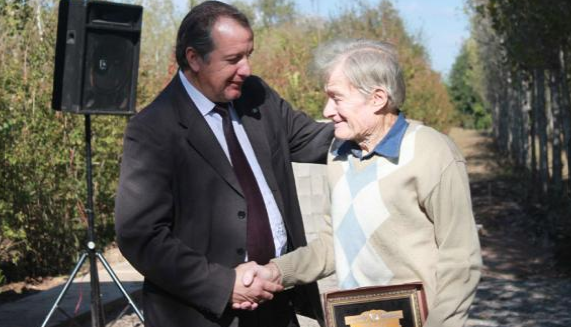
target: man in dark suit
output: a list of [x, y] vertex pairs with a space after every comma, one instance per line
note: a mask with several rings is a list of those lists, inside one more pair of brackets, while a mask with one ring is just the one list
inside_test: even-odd
[[[130, 121], [126, 130], [120, 178], [116, 201], [116, 224], [117, 240], [122, 253], [145, 278], [143, 290], [145, 326], [299, 326], [293, 309], [322, 321], [322, 315], [316, 283], [272, 295], [281, 286], [260, 280], [248, 289], [241, 284], [241, 274], [256, 261], [260, 264], [306, 244], [291, 162], [324, 163], [333, 132], [332, 125], [317, 123], [302, 113], [295, 110], [259, 78], [251, 75], [249, 57], [253, 50], [253, 34], [246, 17], [232, 6], [216, 1], [207, 1], [193, 8], [182, 22], [177, 36], [176, 57], [181, 70], [151, 104]], [[232, 304], [260, 302], [256, 311], [232, 310]]]

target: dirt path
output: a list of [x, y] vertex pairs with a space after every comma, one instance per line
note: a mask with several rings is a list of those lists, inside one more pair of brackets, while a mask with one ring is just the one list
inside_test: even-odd
[[468, 326], [540, 326], [544, 327], [559, 326], [571, 326], [571, 279], [557, 273], [549, 245], [534, 229], [533, 224], [523, 223], [530, 219], [520, 205], [523, 200], [521, 181], [506, 178], [493, 150], [491, 139], [477, 132], [453, 128], [450, 135], [459, 146], [467, 159], [471, 185], [474, 211], [477, 223], [483, 226], [480, 237], [484, 262], [483, 275], [470, 316]]

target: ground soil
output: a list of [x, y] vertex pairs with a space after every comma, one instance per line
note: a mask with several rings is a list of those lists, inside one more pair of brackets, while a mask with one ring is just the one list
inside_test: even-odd
[[518, 176], [500, 155], [496, 152], [491, 138], [483, 133], [458, 129], [453, 129], [449, 134], [459, 146], [467, 159], [475, 219], [481, 227], [480, 233], [483, 261], [482, 277], [470, 315], [467, 326], [541, 326], [545, 327], [560, 326], [571, 326], [571, 277], [567, 269], [556, 261], [554, 242], [543, 230], [542, 225], [543, 216], [537, 214], [536, 208], [528, 202], [526, 179]]
[[537, 223], [533, 221], [535, 217], [532, 207], [526, 203], [528, 196], [526, 189], [525, 179], [520, 178], [497, 152], [488, 134], [476, 131], [453, 128], [450, 135], [462, 151], [467, 161], [470, 180], [474, 213], [476, 221], [480, 228], [480, 238], [485, 265], [483, 274], [504, 274], [523, 278], [539, 274], [557, 277], [567, 274], [556, 264], [553, 245]]
[[[50, 289], [61, 284], [65, 283], [68, 275], [62, 276], [50, 276], [35, 278], [27, 278], [23, 281], [6, 284], [0, 287], [0, 305], [10, 302], [15, 301], [27, 296], [35, 294], [42, 291]], [[114, 243], [105, 248], [103, 252], [106, 259], [110, 264], [125, 260]], [[77, 278], [78, 278], [87, 273], [89, 268], [86, 262], [82, 268], [81, 268]], [[71, 272], [73, 267], [69, 267]], [[98, 263], [98, 267], [102, 264]]]

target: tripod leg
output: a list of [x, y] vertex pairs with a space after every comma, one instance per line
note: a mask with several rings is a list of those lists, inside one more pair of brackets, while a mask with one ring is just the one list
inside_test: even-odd
[[121, 311], [117, 316], [118, 317], [114, 317], [114, 319], [108, 323], [108, 327], [111, 327], [115, 325], [120, 319], [124, 317], [125, 313], [126, 313], [130, 306], [128, 303]]
[[91, 309], [92, 327], [105, 327], [105, 321], [103, 307], [101, 298], [100, 285], [97, 266], [96, 261], [96, 250], [88, 245], [89, 250], [88, 253], [88, 257], [90, 264], [90, 271], [91, 299]]
[[58, 307], [65, 294], [68, 290], [72, 283], [79, 270], [83, 264], [87, 257], [87, 253], [85, 251], [81, 256], [78, 262], [74, 268], [70, 276], [66, 282], [62, 290], [58, 296], [54, 304], [47, 315], [42, 324], [41, 327], [45, 327], [53, 314]]
[[133, 309], [137, 315], [141, 322], [145, 322], [143, 316], [139, 310], [134, 302], [126, 291], [116, 275], [106, 260], [100, 252], [95, 253], [113, 280], [122, 293], [128, 301], [130, 305]]

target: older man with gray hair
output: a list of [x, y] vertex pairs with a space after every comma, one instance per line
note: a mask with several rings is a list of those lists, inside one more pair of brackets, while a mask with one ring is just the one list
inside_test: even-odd
[[316, 62], [323, 78], [328, 99], [322, 114], [335, 123], [335, 139], [329, 152], [327, 172], [331, 196], [331, 217], [326, 217], [327, 227], [311, 244], [273, 260], [263, 269], [252, 271], [243, 280], [245, 284], [250, 283], [253, 275], [269, 277], [279, 281], [286, 287], [308, 283], [327, 276], [336, 271], [340, 289], [346, 289], [377, 285], [392, 285], [421, 281], [426, 292], [429, 312], [424, 327], [459, 327], [465, 324], [480, 276], [481, 259], [479, 242], [473, 214], [465, 159], [449, 137], [417, 122], [406, 120], [400, 109], [405, 99], [405, 83], [394, 47], [388, 43], [366, 40], [343, 40], [326, 45], [319, 49]]

